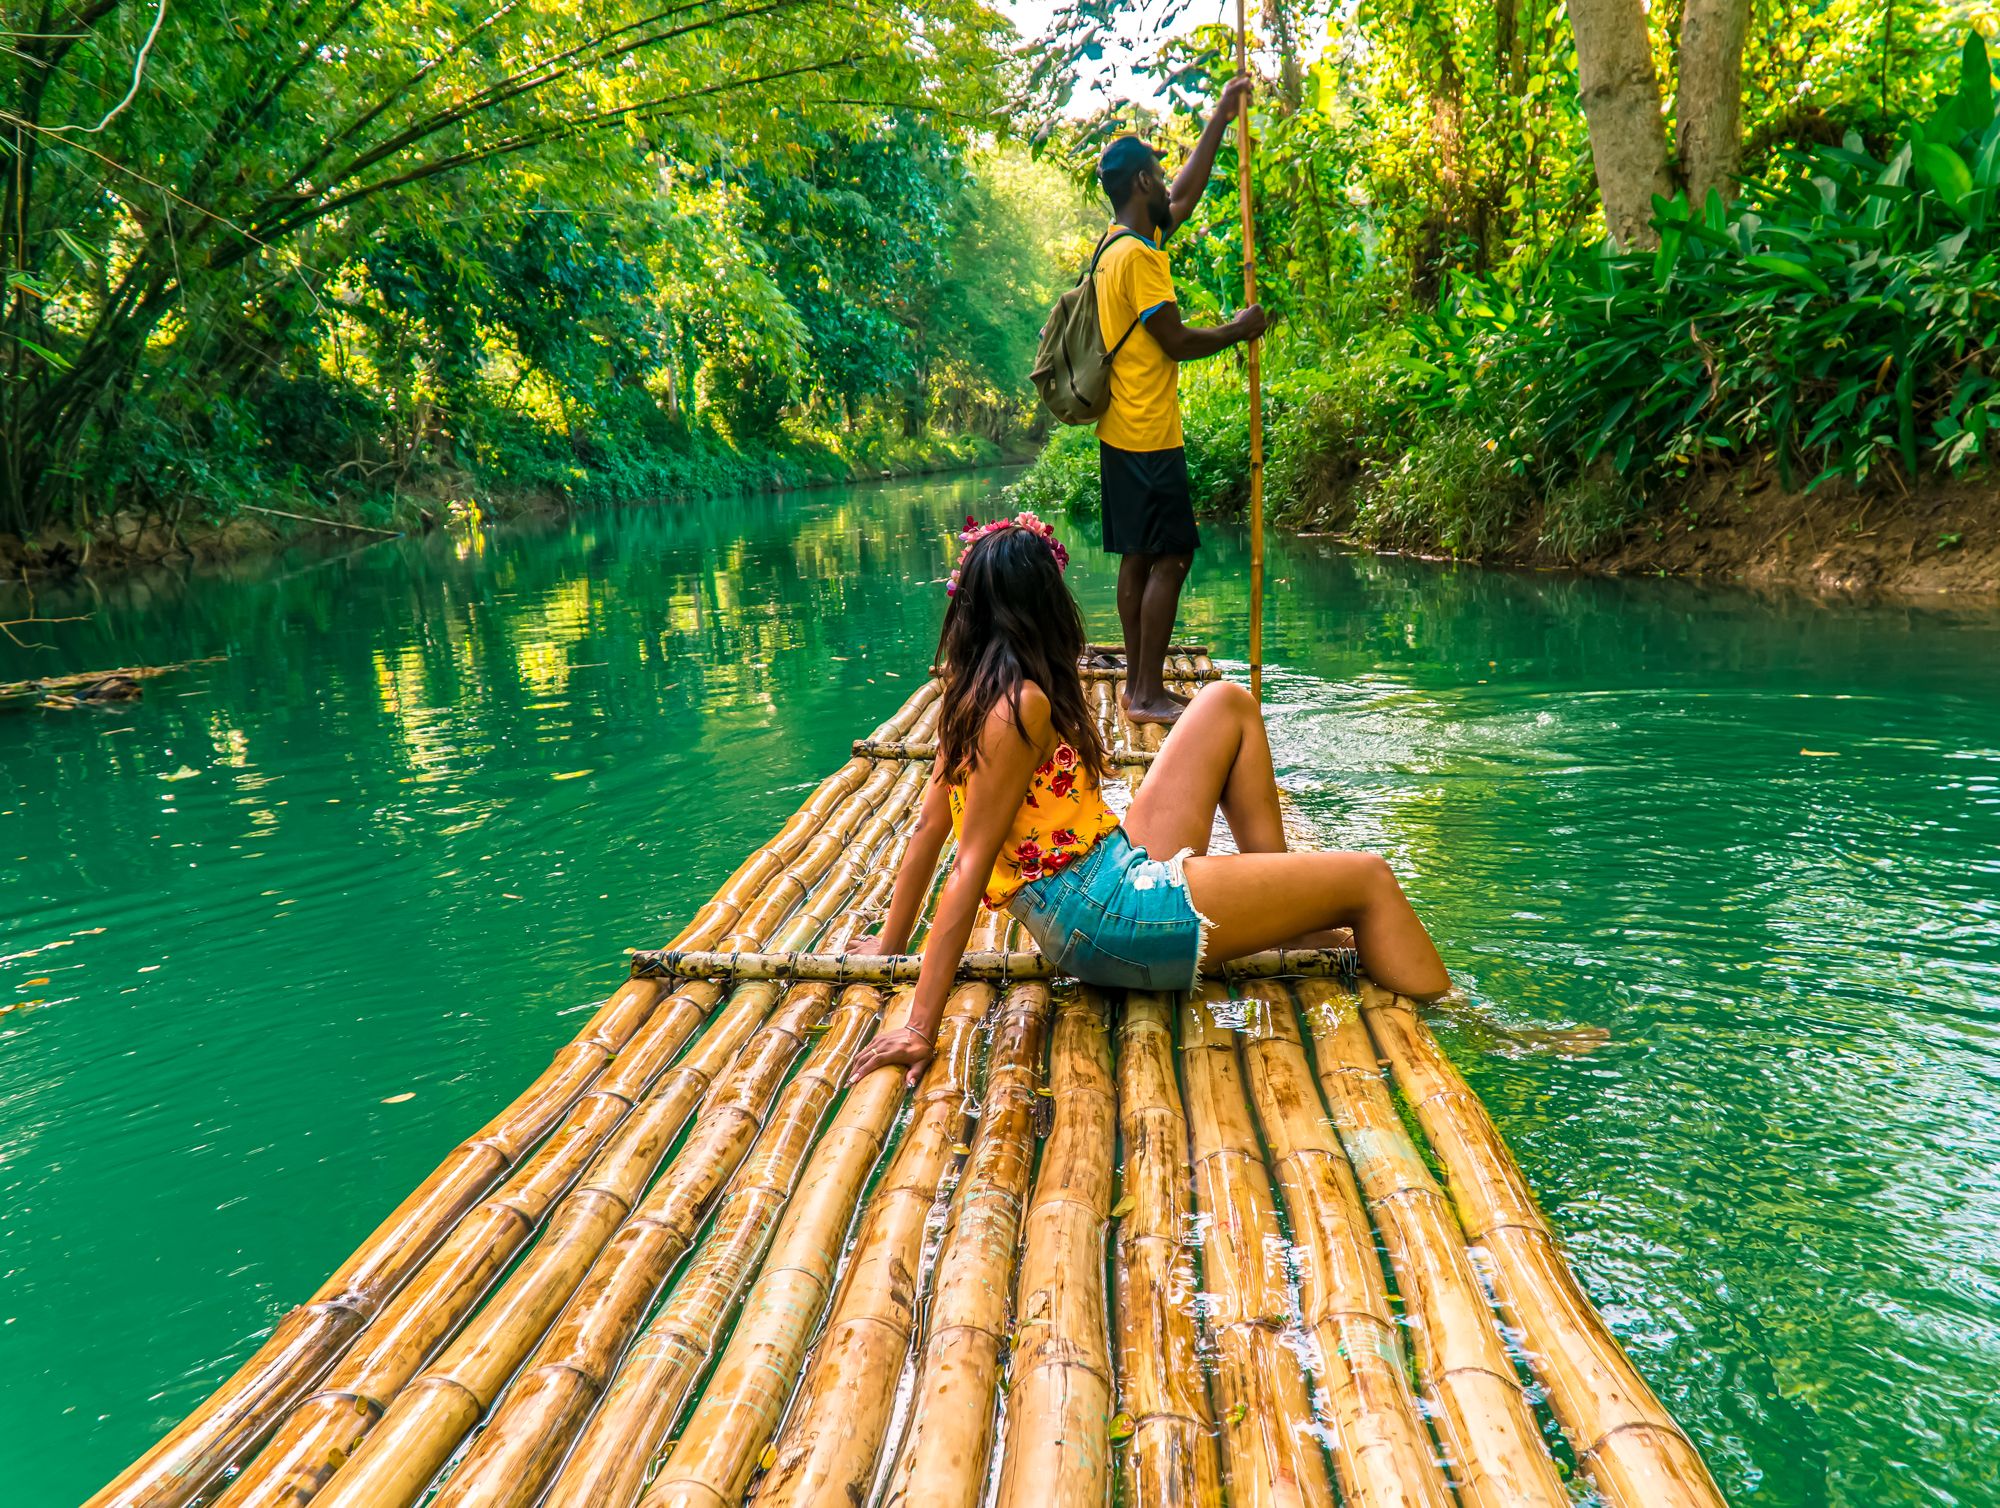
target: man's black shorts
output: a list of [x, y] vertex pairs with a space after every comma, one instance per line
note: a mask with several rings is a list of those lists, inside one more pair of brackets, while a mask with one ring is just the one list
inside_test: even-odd
[[1100, 442], [1101, 515], [1103, 548], [1109, 553], [1179, 555], [1193, 554], [1201, 543], [1192, 508], [1185, 449], [1181, 447], [1154, 451], [1128, 451]]

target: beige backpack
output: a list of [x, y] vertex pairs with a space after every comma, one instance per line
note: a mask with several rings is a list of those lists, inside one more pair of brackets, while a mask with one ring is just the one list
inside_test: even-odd
[[1125, 229], [1100, 240], [1083, 275], [1074, 287], [1061, 295], [1042, 331], [1036, 362], [1030, 376], [1045, 406], [1058, 421], [1072, 426], [1093, 423], [1109, 408], [1111, 361], [1141, 322], [1136, 317], [1117, 343], [1107, 352], [1100, 326], [1094, 281], [1097, 264], [1106, 250], [1120, 238], [1142, 239], [1134, 232]]

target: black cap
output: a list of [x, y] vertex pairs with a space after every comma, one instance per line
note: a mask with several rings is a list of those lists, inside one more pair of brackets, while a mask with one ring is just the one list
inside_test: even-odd
[[1134, 134], [1113, 140], [1102, 152], [1097, 170], [1100, 184], [1109, 191], [1115, 182], [1125, 186], [1140, 172], [1154, 168], [1162, 161], [1160, 154]]

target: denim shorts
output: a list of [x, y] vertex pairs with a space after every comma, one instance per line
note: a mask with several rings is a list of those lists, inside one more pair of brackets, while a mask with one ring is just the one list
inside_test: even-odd
[[1191, 849], [1164, 861], [1151, 858], [1120, 827], [1108, 832], [1082, 858], [1054, 874], [1030, 883], [1014, 895], [1007, 908], [1034, 938], [1056, 972], [1099, 987], [1179, 992], [1196, 986], [1208, 925], [1189, 899], [1182, 866]]

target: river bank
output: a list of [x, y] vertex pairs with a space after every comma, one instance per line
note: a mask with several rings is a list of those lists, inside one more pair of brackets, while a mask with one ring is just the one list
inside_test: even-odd
[[[1862, 489], [1836, 480], [1807, 491], [1785, 483], [1772, 467], [1715, 467], [1698, 476], [1661, 485], [1643, 497], [1619, 480], [1598, 474], [1540, 496], [1474, 433], [1394, 439], [1379, 424], [1355, 425], [1343, 405], [1315, 398], [1278, 402], [1267, 426], [1266, 513], [1273, 529], [1381, 554], [1591, 574], [1665, 576], [1821, 594], [1919, 598], [2000, 595], [2000, 479], [1990, 473], [1929, 480], [1914, 488], [1880, 480]], [[1240, 391], [1202, 372], [1183, 385], [1191, 488], [1198, 516], [1221, 522], [1242, 521], [1248, 505], [1248, 442]], [[1095, 517], [1098, 497], [1097, 445], [1090, 429], [1066, 429], [1054, 435], [1014, 491], [1023, 506]]]
[[1385, 549], [1353, 529], [1352, 510], [1328, 509], [1293, 519], [1292, 533], [1331, 536], [1352, 547], [1429, 558], [1467, 559], [1485, 564], [1724, 581], [1754, 587], [1889, 598], [2000, 595], [2000, 486], [1978, 480], [1931, 485], [1906, 495], [1888, 488], [1860, 489], [1830, 486], [1806, 495], [1767, 475], [1721, 473], [1690, 486], [1677, 500], [1657, 503], [1588, 550], [1575, 554], [1550, 547], [1539, 508], [1528, 510], [1509, 537], [1475, 555], [1456, 555], [1435, 545]]
[[200, 508], [171, 515], [122, 512], [85, 527], [54, 526], [27, 540], [0, 531], [0, 576], [33, 582], [79, 575], [116, 576], [177, 563], [211, 567], [259, 560], [298, 548], [334, 556], [380, 541], [496, 522], [559, 521], [599, 506], [640, 502], [672, 506], [730, 496], [770, 496], [871, 482], [953, 474], [1027, 463], [1033, 457], [972, 436], [936, 437], [886, 466], [866, 465], [831, 452], [796, 455], [774, 453], [746, 458], [736, 485], [697, 485], [651, 498], [598, 497], [588, 490], [566, 495], [548, 488], [480, 487], [463, 473], [441, 475], [389, 500], [341, 500], [320, 512], [304, 513], [299, 499], [280, 496], [283, 507], [245, 506], [225, 519], [206, 518]]

